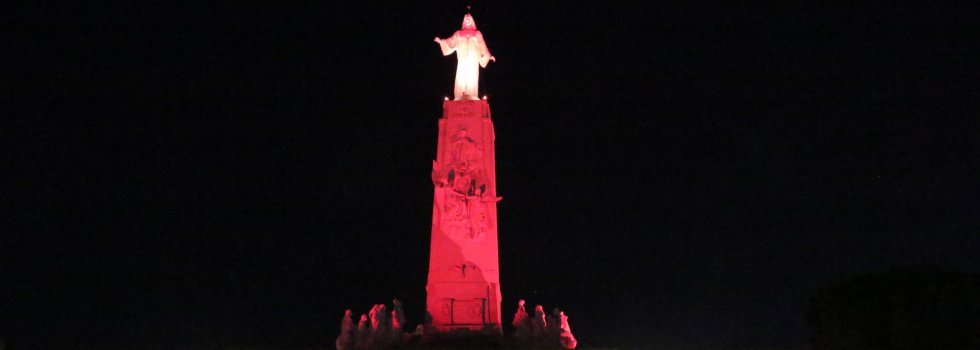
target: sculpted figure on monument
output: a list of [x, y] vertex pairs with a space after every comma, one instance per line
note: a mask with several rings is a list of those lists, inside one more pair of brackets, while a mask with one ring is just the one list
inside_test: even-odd
[[559, 316], [561, 312], [559, 308], [554, 308], [551, 313], [547, 318], [547, 328], [546, 333], [550, 343], [557, 343], [560, 337], [561, 330], [560, 327]]
[[353, 322], [351, 318], [351, 310], [347, 309], [344, 316], [342, 320], [341, 332], [335, 343], [337, 350], [348, 350], [352, 349], [354, 340], [353, 340], [355, 328]]
[[368, 324], [368, 317], [366, 314], [362, 314], [358, 323], [357, 335], [355, 341], [355, 349], [365, 349], [370, 348], [372, 342], [372, 338], [370, 326]]
[[560, 334], [560, 344], [566, 349], [575, 349], [577, 345], [577, 342], [572, 333], [569, 325], [567, 319], [568, 317], [562, 312], [560, 312], [561, 333]]
[[533, 317], [529, 319], [524, 308], [524, 300], [519, 300], [518, 309], [514, 316], [513, 325], [515, 329], [513, 336], [514, 345], [521, 347], [550, 348], [560, 347], [566, 349], [576, 349], [577, 341], [572, 333], [565, 314], [559, 308], [554, 308], [550, 314], [546, 314], [541, 305], [535, 305]]
[[391, 313], [391, 318], [392, 328], [391, 326], [393, 332], [400, 332], [405, 323], [405, 320], [403, 308], [401, 302], [397, 298], [393, 300], [393, 309]]
[[485, 211], [485, 201], [483, 197], [487, 190], [487, 185], [482, 174], [481, 159], [482, 154], [475, 140], [468, 136], [466, 129], [462, 128], [455, 136], [447, 152], [449, 162], [447, 166], [448, 170], [445, 177], [438, 175], [438, 169], [439, 163], [434, 162], [433, 181], [436, 186], [436, 204], [443, 208], [440, 217], [440, 226], [446, 234], [455, 239], [466, 237], [473, 239], [479, 238], [487, 231], [488, 227]]
[[382, 304], [373, 305], [367, 314], [362, 314], [356, 328], [350, 318], [352, 310], [347, 310], [342, 321], [342, 331], [336, 342], [337, 350], [383, 349], [405, 345], [414, 339], [412, 334], [403, 332], [403, 327], [405, 323], [405, 317], [401, 301], [393, 298], [392, 311], [386, 313], [386, 306]]
[[518, 303], [518, 308], [513, 318], [512, 324], [515, 328], [513, 338], [518, 346], [528, 346], [528, 338], [530, 335], [530, 327], [531, 327], [529, 318], [524, 306], [526, 301], [522, 299]]
[[386, 307], [382, 304], [377, 304], [370, 310], [369, 315], [371, 322], [371, 327], [374, 333], [385, 333], [388, 329]]
[[433, 40], [439, 44], [442, 54], [446, 56], [456, 52], [458, 62], [456, 71], [454, 92], [455, 100], [478, 100], [478, 90], [479, 68], [484, 67], [491, 61], [495, 61], [495, 57], [490, 54], [481, 32], [476, 27], [475, 21], [470, 14], [466, 14], [463, 19], [462, 27], [451, 36], [445, 39], [437, 37]]
[[470, 238], [476, 239], [481, 236], [487, 229], [485, 217], [483, 208], [484, 204], [480, 199], [479, 195], [467, 195], [468, 214], [470, 230]]
[[358, 325], [358, 330], [367, 330], [368, 328], [368, 317], [366, 314], [362, 314], [359, 320]]
[[518, 301], [518, 308], [514, 316], [512, 323], [515, 328], [518, 332], [527, 327], [528, 315], [525, 309], [525, 300], [522, 299]]
[[454, 138], [452, 146], [450, 150], [450, 164], [453, 168], [458, 170], [474, 172], [479, 169], [481, 154], [476, 142], [473, 138], [469, 137], [466, 129], [461, 129]]
[[469, 175], [470, 174], [461, 168], [458, 172], [454, 171], [453, 178], [453, 190], [460, 194], [464, 196], [472, 195], [475, 180]]
[[547, 322], [545, 314], [541, 305], [535, 305], [534, 316], [531, 321], [531, 336], [534, 342], [539, 345], [543, 345], [547, 344], [546, 339], [547, 337], [546, 332], [547, 326]]

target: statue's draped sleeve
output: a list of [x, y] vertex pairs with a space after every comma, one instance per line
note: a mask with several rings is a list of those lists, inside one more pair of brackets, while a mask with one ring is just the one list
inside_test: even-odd
[[479, 63], [482, 68], [486, 67], [490, 59], [491, 55], [488, 49], [481, 32], [477, 31], [478, 43], [479, 57]]
[[456, 46], [458, 37], [458, 33], [454, 33], [451, 37], [444, 39], [439, 42], [440, 47], [443, 55], [447, 56], [451, 54], [456, 50]]

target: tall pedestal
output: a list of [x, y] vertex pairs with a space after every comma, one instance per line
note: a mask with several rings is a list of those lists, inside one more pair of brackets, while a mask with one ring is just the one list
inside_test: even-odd
[[500, 334], [501, 323], [496, 201], [495, 168], [494, 131], [487, 100], [450, 100], [443, 103], [443, 115], [439, 122], [437, 158], [433, 163], [433, 182], [435, 186], [429, 270], [427, 285], [427, 310], [433, 327], [440, 332], [464, 329]]

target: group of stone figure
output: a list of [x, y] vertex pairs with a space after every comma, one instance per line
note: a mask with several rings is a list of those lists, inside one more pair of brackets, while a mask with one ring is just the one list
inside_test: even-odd
[[557, 308], [553, 310], [551, 315], [546, 315], [541, 305], [535, 305], [534, 315], [530, 318], [524, 307], [526, 301], [520, 300], [513, 321], [515, 331], [512, 337], [515, 344], [522, 347], [538, 347], [551, 348], [559, 345], [566, 349], [576, 349], [577, 342], [571, 331], [565, 313]]
[[370, 349], [381, 349], [405, 344], [412, 338], [411, 334], [403, 332], [402, 328], [405, 324], [404, 313], [401, 302], [394, 298], [392, 310], [388, 312], [384, 304], [374, 305], [367, 314], [362, 314], [356, 328], [351, 317], [351, 310], [347, 309], [342, 320], [341, 332], [335, 343], [337, 350]]
[[[424, 326], [419, 324], [413, 333], [404, 332], [405, 319], [402, 304], [398, 299], [394, 299], [390, 313], [384, 304], [374, 305], [367, 314], [362, 314], [356, 327], [352, 319], [351, 309], [346, 310], [342, 320], [341, 332], [336, 341], [336, 350], [353, 350], [382, 349], [406, 345], [423, 334]], [[518, 347], [555, 348], [575, 349], [578, 344], [571, 331], [565, 314], [556, 307], [550, 315], [546, 315], [541, 305], [535, 306], [534, 313], [530, 318], [524, 307], [526, 301], [520, 300], [512, 323], [515, 328], [511, 341]]]

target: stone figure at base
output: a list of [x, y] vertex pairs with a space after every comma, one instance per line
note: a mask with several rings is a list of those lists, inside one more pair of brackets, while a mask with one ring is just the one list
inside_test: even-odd
[[370, 348], [373, 340], [370, 327], [368, 323], [368, 317], [366, 314], [362, 314], [358, 323], [357, 332], [356, 334], [354, 348], [357, 349], [365, 349]]
[[518, 346], [528, 346], [531, 335], [531, 327], [530, 320], [524, 306], [526, 301], [522, 299], [518, 303], [518, 307], [513, 319], [512, 324], [515, 328], [515, 330], [512, 336], [514, 343]]
[[519, 347], [546, 348], [553, 348], [576, 349], [577, 341], [572, 333], [565, 313], [558, 308], [554, 308], [550, 314], [546, 314], [541, 304], [535, 306], [533, 316], [529, 318], [524, 308], [525, 300], [520, 300], [512, 323], [515, 328], [512, 338], [512, 345]]
[[551, 313], [551, 314], [547, 316], [546, 335], [549, 343], [557, 343], [560, 337], [561, 330], [560, 325], [559, 316], [561, 312], [559, 308], [554, 308]]
[[387, 326], [386, 322], [387, 320], [386, 309], [385, 305], [381, 304], [376, 304], [369, 312], [369, 316], [371, 323], [371, 329], [376, 333], [383, 333], [387, 331]]
[[384, 349], [402, 346], [413, 341], [414, 335], [403, 331], [406, 320], [401, 300], [393, 299], [391, 311], [387, 312], [387, 307], [383, 304], [373, 305], [367, 314], [362, 314], [356, 328], [350, 318], [351, 310], [347, 310], [343, 319], [341, 336], [337, 338], [336, 346], [338, 350]]
[[561, 325], [560, 342], [561, 346], [566, 349], [575, 349], [577, 345], [577, 342], [572, 333], [569, 325], [567, 319], [568, 317], [563, 313], [565, 312], [560, 312], [559, 316]]
[[391, 328], [392, 332], [400, 332], [404, 326], [405, 322], [406, 322], [402, 305], [400, 300], [396, 299], [393, 299], [393, 309], [391, 312]]
[[529, 327], [528, 320], [528, 315], [525, 309], [525, 300], [521, 299], [518, 303], [518, 308], [514, 316], [512, 323], [515, 328], [515, 332], [519, 333], [527, 333]]
[[545, 314], [541, 305], [535, 305], [534, 315], [531, 321], [531, 337], [536, 344], [545, 346], [547, 337], [546, 331], [547, 327], [547, 322]]
[[350, 350], [353, 348], [355, 327], [351, 318], [351, 310], [347, 309], [344, 316], [342, 320], [341, 332], [336, 341], [335, 344], [337, 350]]

